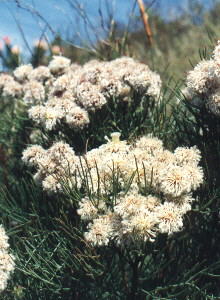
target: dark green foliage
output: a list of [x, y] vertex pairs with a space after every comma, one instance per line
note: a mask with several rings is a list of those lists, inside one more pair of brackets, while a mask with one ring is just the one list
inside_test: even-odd
[[4, 69], [8, 70], [12, 70], [19, 66], [20, 62], [20, 52], [18, 48], [18, 52], [14, 52], [12, 46], [9, 41], [9, 43], [5, 43], [5, 48], [0, 50], [0, 56], [3, 66]]
[[[95, 118], [87, 136], [95, 131], [92, 147], [103, 143], [105, 135], [120, 127], [124, 138], [132, 139], [141, 134], [152, 132], [165, 141], [167, 147], [173, 149], [177, 146], [186, 146], [197, 145], [203, 153], [203, 166], [206, 176], [205, 185], [194, 195], [198, 199], [192, 212], [188, 213], [186, 217], [184, 230], [168, 239], [162, 235], [153, 244], [149, 243], [137, 244], [134, 249], [124, 249], [114, 245], [97, 249], [92, 247], [84, 241], [83, 236], [85, 225], [81, 224], [76, 211], [79, 192], [66, 191], [64, 195], [47, 195], [40, 186], [36, 186], [32, 181], [20, 159], [22, 151], [30, 141], [30, 133], [33, 125], [27, 118], [24, 107], [16, 107], [16, 116], [13, 105], [6, 105], [3, 109], [7, 112], [1, 120], [1, 144], [7, 159], [4, 166], [1, 159], [1, 170], [2, 182], [0, 196], [1, 219], [10, 236], [10, 243], [13, 253], [16, 257], [16, 270], [6, 290], [2, 295], [3, 300], [22, 299], [28, 300], [37, 299], [153, 299], [218, 299], [220, 294], [219, 285], [220, 258], [219, 239], [219, 199], [220, 195], [218, 173], [213, 156], [217, 158], [219, 153], [217, 133], [219, 129], [219, 121], [196, 107], [192, 107], [186, 103], [170, 106], [165, 99], [172, 99], [175, 94], [167, 89], [163, 96], [160, 105], [154, 105], [146, 101], [146, 109], [151, 112], [145, 120], [139, 117], [144, 115], [144, 110], [137, 112], [135, 108], [132, 113], [137, 116], [135, 125], [129, 114], [122, 117], [111, 107], [113, 114], [112, 120], [119, 122], [117, 126], [103, 124], [104, 116], [100, 123], [103, 127], [95, 128]], [[86, 137], [81, 145], [78, 139], [63, 129], [69, 142], [76, 148], [80, 148], [85, 142]], [[59, 141], [59, 135], [48, 135], [41, 140], [41, 144], [48, 147], [55, 138]], [[206, 134], [201, 136], [201, 127]]]
[[4, 183], [6, 186], [10, 186], [12, 183], [16, 182], [18, 178], [22, 175], [25, 168], [23, 168], [23, 164], [21, 161], [21, 156], [25, 146], [30, 143], [29, 136], [32, 129], [32, 122], [28, 118], [26, 110], [23, 103], [20, 103], [18, 100], [15, 104], [13, 99], [8, 99], [6, 103], [2, 101], [1, 106], [0, 129], [1, 127], [0, 134], [0, 181]]
[[[40, 42], [41, 42], [40, 40], [38, 45], [37, 45], [33, 48], [30, 62], [34, 68], [39, 67], [37, 66], [43, 65], [48, 63], [47, 49], [44, 49], [46, 48], [40, 46]], [[44, 43], [46, 43], [45, 41]]]
[[[24, 170], [23, 164], [17, 164], [18, 173], [12, 172], [8, 186], [1, 188], [0, 198], [1, 218], [3, 223], [9, 230], [11, 248], [16, 258], [16, 270], [6, 290], [2, 295], [3, 300], [22, 299], [28, 300], [37, 299], [140, 299], [218, 299], [220, 294], [219, 285], [220, 258], [219, 239], [219, 213], [218, 209], [220, 192], [216, 180], [217, 169], [212, 167], [213, 175], [208, 178], [208, 171], [210, 167], [207, 152], [202, 164], [206, 171], [206, 182], [197, 195], [198, 200], [195, 204], [193, 211], [187, 214], [185, 218], [185, 229], [167, 240], [167, 236], [160, 236], [154, 244], [149, 243], [137, 244], [134, 249], [123, 249], [114, 245], [96, 249], [87, 244], [83, 239], [82, 232], [86, 230], [76, 214], [78, 194], [66, 192], [66, 196], [62, 195], [48, 195], [32, 182], [26, 172], [22, 175], [24, 179], [19, 178]], [[159, 107], [152, 108], [152, 116], [150, 124], [154, 124], [154, 128], [150, 127], [160, 138], [164, 137], [168, 147], [174, 148], [178, 145], [198, 145], [203, 153], [209, 147], [209, 155], [219, 152], [211, 130], [209, 139], [205, 139], [200, 135], [201, 121], [198, 110], [190, 106], [181, 104], [173, 110], [164, 103]], [[16, 157], [14, 163], [9, 164], [7, 168], [11, 171], [11, 167], [20, 157], [22, 149], [29, 142], [27, 129], [31, 124], [27, 125], [24, 131], [23, 122], [28, 122], [23, 111], [20, 116], [15, 118], [7, 116], [8, 123], [3, 122], [5, 131], [1, 133], [5, 140], [11, 127], [15, 126], [15, 132], [4, 146], [7, 151], [12, 147], [16, 146], [12, 155]], [[216, 124], [211, 117], [210, 127], [216, 130]], [[47, 138], [44, 143], [49, 143]]]
[[85, 153], [85, 151], [95, 148], [106, 142], [105, 136], [109, 137], [112, 132], [121, 132], [121, 140], [128, 139], [133, 139], [138, 136], [151, 133], [158, 136], [164, 136], [164, 133], [169, 134], [169, 127], [172, 120], [166, 118], [167, 110], [170, 102], [169, 97], [173, 97], [172, 93], [167, 90], [163, 96], [163, 101], [158, 100], [158, 102], [148, 96], [143, 96], [134, 91], [132, 96], [129, 100], [129, 102], [118, 99], [109, 99], [107, 104], [95, 112], [90, 112], [89, 115], [90, 122], [87, 127], [79, 131], [75, 130], [68, 125], [62, 124], [58, 125], [55, 129], [50, 132], [41, 127], [39, 127], [46, 137], [47, 135], [45, 146], [51, 145], [55, 140], [59, 141], [60, 140], [64, 141], [70, 144], [77, 153]]
[[[29, 180], [25, 180], [13, 187], [11, 191], [1, 190], [0, 198], [1, 208], [1, 218], [6, 227], [10, 228], [9, 235], [11, 236], [10, 243], [16, 258], [17, 269], [2, 299], [55, 299], [116, 299], [188, 299], [212, 299], [212, 295], [219, 296], [219, 270], [220, 266], [219, 255], [219, 230], [214, 210], [207, 209], [206, 198], [202, 201], [200, 210], [196, 209], [186, 217], [184, 231], [167, 240], [166, 236], [162, 236], [153, 244], [149, 243], [137, 246], [133, 249], [121, 249], [114, 246], [95, 249], [88, 245], [82, 238], [79, 221], [76, 217], [74, 207], [63, 198], [60, 202], [60, 196], [49, 197], [38, 187]], [[213, 204], [219, 197], [219, 193], [213, 196], [208, 195]]]

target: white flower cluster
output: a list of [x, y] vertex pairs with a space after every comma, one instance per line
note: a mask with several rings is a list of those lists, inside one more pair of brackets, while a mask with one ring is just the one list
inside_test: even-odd
[[[87, 189], [88, 195], [80, 202], [78, 212], [82, 219], [89, 221], [88, 230], [85, 234], [85, 238], [95, 245], [106, 245], [113, 239], [120, 243], [139, 237], [145, 240], [153, 241], [158, 232], [171, 234], [181, 229], [183, 225], [183, 216], [191, 207], [192, 198], [191, 192], [197, 189], [203, 181], [203, 171], [198, 165], [200, 158], [200, 151], [195, 147], [188, 148], [178, 147], [173, 153], [165, 149], [159, 139], [146, 136], [141, 138], [134, 144], [129, 144], [125, 141], [120, 141], [120, 133], [113, 133], [107, 143], [98, 148], [87, 152], [85, 156], [76, 156], [73, 151], [68, 145], [61, 142], [53, 145], [49, 150], [45, 150], [38, 146], [33, 146], [24, 151], [23, 156], [24, 161], [37, 167], [38, 171], [35, 177], [41, 180], [44, 188], [49, 191], [62, 190], [62, 181], [71, 185], [76, 184]], [[121, 187], [115, 200], [112, 194], [116, 184]], [[125, 187], [129, 184], [128, 192]]]
[[0, 75], [0, 87], [3, 96], [7, 96], [23, 98], [24, 102], [30, 106], [29, 115], [36, 123], [44, 125], [47, 130], [52, 130], [58, 123], [63, 122], [77, 130], [81, 129], [89, 123], [89, 113], [99, 110], [108, 102], [109, 98], [116, 98], [119, 100], [127, 101], [131, 98], [131, 94], [134, 90], [139, 92], [141, 96], [147, 95], [157, 99], [160, 93], [161, 85], [160, 76], [150, 70], [148, 66], [128, 57], [124, 57], [108, 62], [102, 62], [95, 60], [90, 61], [82, 66], [75, 64], [71, 64], [70, 59], [60, 56], [54, 56], [48, 67], [42, 66], [33, 69], [31, 65], [22, 65], [15, 70], [12, 76], [4, 74]]
[[0, 89], [2, 97], [10, 97], [14, 98], [23, 99], [26, 104], [31, 105], [44, 102], [46, 95], [46, 86], [50, 81], [52, 77], [51, 73], [48, 67], [44, 66], [41, 66], [34, 69], [30, 64], [26, 65], [22, 65], [14, 70], [13, 75], [14, 76], [3, 73], [0, 76]]
[[220, 115], [220, 40], [214, 50], [212, 58], [208, 60], [203, 60], [195, 66], [193, 70], [189, 72], [186, 81], [186, 87], [183, 92], [186, 98], [190, 100], [196, 99], [197, 103], [199, 98], [211, 112], [217, 115]]
[[8, 253], [9, 248], [8, 237], [3, 227], [4, 226], [0, 226], [0, 291], [2, 291], [6, 288], [8, 279], [9, 279], [11, 274], [14, 270], [15, 266], [14, 259], [13, 255]]
[[62, 184], [66, 179], [69, 183], [70, 178], [74, 176], [79, 159], [69, 145], [62, 142], [58, 142], [53, 145], [50, 149], [46, 151], [42, 147], [37, 145], [27, 148], [23, 153], [23, 158], [24, 162], [39, 169], [35, 175], [35, 180], [42, 182], [43, 188], [48, 191], [53, 191], [55, 192], [62, 189]]

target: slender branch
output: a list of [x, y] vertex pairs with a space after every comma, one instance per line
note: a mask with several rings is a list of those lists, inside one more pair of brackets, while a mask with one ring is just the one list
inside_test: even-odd
[[150, 46], [152, 46], [153, 42], [153, 36], [151, 28], [149, 22], [149, 17], [147, 12], [146, 12], [143, 0], [137, 0], [139, 7], [141, 15], [142, 20], [145, 30], [147, 38], [149, 42]]
[[7, 162], [6, 152], [4, 150], [3, 146], [0, 145], [0, 165], [2, 165], [3, 173], [3, 177], [5, 185], [8, 186], [8, 178], [7, 174], [8, 175], [6, 170], [7, 170], [6, 164]]

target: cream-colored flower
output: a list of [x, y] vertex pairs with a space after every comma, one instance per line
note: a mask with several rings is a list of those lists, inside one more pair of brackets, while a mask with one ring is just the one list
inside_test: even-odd
[[23, 151], [22, 156], [22, 160], [26, 163], [30, 165], [38, 165], [38, 160], [46, 154], [46, 150], [44, 150], [41, 146], [37, 145], [36, 145], [28, 147], [26, 150]]
[[9, 253], [9, 248], [8, 237], [2, 225], [0, 227], [0, 280], [0, 291], [2, 291], [7, 287], [7, 283], [10, 277], [14, 270], [15, 266], [15, 259], [13, 255]]
[[82, 83], [78, 85], [76, 91], [78, 99], [78, 101], [85, 109], [89, 110], [94, 111], [101, 108], [102, 106], [106, 104], [106, 99], [100, 91], [99, 87], [88, 82], [82, 82]]
[[208, 91], [217, 88], [215, 87], [219, 85], [219, 80], [217, 76], [216, 75], [216, 65], [215, 61], [211, 60], [204, 60], [199, 63], [196, 66], [193, 70], [189, 72], [187, 77], [186, 84], [187, 82], [187, 87], [191, 88], [192, 90], [193, 91], [200, 94], [208, 92]]
[[35, 80], [37, 81], [44, 82], [44, 81], [49, 79], [52, 76], [48, 67], [46, 66], [40, 66], [36, 68], [31, 71], [28, 75], [28, 79], [31, 81]]
[[5, 73], [1, 73], [0, 76], [0, 87], [1, 89], [4, 88], [5, 84], [11, 81], [15, 81], [14, 80], [12, 76]]
[[[149, 136], [143, 137], [133, 144], [120, 140], [120, 133], [116, 132], [111, 134], [111, 139], [106, 138], [107, 143], [89, 151], [83, 156], [77, 156], [69, 145], [62, 142], [56, 143], [47, 150], [36, 146], [26, 150], [23, 155], [23, 160], [27, 163], [35, 165], [37, 169], [35, 179], [42, 182], [43, 188], [49, 192], [61, 192], [67, 183], [71, 188], [76, 184], [84, 190], [85, 196], [79, 203], [78, 213], [84, 221], [91, 221], [84, 238], [95, 246], [104, 246], [113, 241], [124, 246], [137, 240], [154, 241], [158, 233], [166, 233], [170, 234], [181, 230], [183, 226], [182, 216], [189, 211], [194, 200], [191, 194], [203, 181], [203, 171], [198, 165], [200, 158], [200, 153], [195, 147], [189, 148], [180, 147], [173, 153], [163, 148], [163, 143], [158, 139]], [[117, 184], [119, 191], [113, 198], [113, 192]], [[100, 200], [100, 195], [105, 202]], [[126, 191], [128, 182], [130, 185]]]
[[146, 199], [147, 198], [139, 194], [130, 192], [132, 193], [125, 196], [119, 198], [118, 203], [114, 208], [114, 211], [118, 214], [122, 216], [129, 216], [137, 213], [143, 211], [141, 210], [146, 209], [146, 204], [145, 206]]
[[57, 193], [56, 192], [61, 190], [62, 188], [61, 189], [61, 184], [59, 178], [56, 178], [55, 175], [48, 175], [48, 177], [47, 175], [43, 181], [42, 180], [42, 185], [43, 189], [47, 191], [53, 192]]
[[91, 243], [95, 246], [105, 246], [115, 237], [114, 224], [114, 215], [110, 214], [106, 215], [102, 215], [98, 217], [100, 218], [94, 219], [92, 223], [90, 223], [88, 227], [89, 231], [84, 234], [86, 240]]
[[168, 233], [169, 235], [180, 230], [183, 227], [182, 212], [174, 203], [170, 202], [164, 202], [166, 203], [160, 205], [156, 208], [156, 212], [155, 212], [158, 224], [159, 231], [162, 233]]
[[66, 119], [66, 123], [68, 124], [75, 129], [80, 129], [84, 128], [88, 123], [89, 125], [89, 119], [87, 111], [83, 109], [76, 105], [75, 105], [71, 107], [70, 111], [68, 111], [65, 117]]
[[10, 81], [6, 81], [4, 85], [3, 92], [3, 96], [8, 96], [17, 98], [21, 97], [23, 91], [22, 86], [22, 85], [14, 80], [8, 80]]
[[77, 212], [81, 217], [84, 220], [92, 220], [98, 217], [98, 213], [100, 209], [101, 210], [105, 211], [106, 209], [105, 203], [102, 201], [101, 200], [97, 201], [92, 201], [87, 197], [86, 197], [82, 199], [79, 204], [79, 208], [77, 211]]
[[16, 68], [14, 72], [13, 73], [16, 79], [21, 82], [25, 81], [28, 77], [28, 76], [33, 69], [32, 65], [30, 64], [26, 64], [28, 65], [22, 65]]
[[178, 165], [188, 164], [193, 165], [197, 165], [201, 158], [201, 154], [197, 147], [189, 147], [191, 148], [183, 147], [178, 147], [174, 152], [175, 157]]
[[67, 58], [62, 56], [53, 56], [53, 58], [51, 62], [50, 61], [48, 68], [49, 66], [50, 71], [55, 74], [61, 74], [65, 72], [70, 65], [71, 62], [70, 59]]
[[24, 95], [24, 99], [23, 97], [25, 103], [30, 105], [31, 104], [37, 104], [43, 102], [43, 101], [45, 98], [45, 90], [43, 85], [39, 82], [35, 80], [27, 82], [23, 88]]
[[28, 111], [28, 113], [29, 117], [33, 120], [38, 124], [40, 124], [45, 118], [46, 111], [46, 107], [42, 105], [38, 105], [31, 107]]
[[133, 235], [134, 237], [143, 239], [145, 241], [149, 241], [153, 242], [155, 238], [156, 234], [155, 228], [156, 220], [154, 214], [149, 212], [145, 210], [126, 219], [125, 217], [122, 222], [123, 226], [124, 234], [128, 233]]
[[220, 41], [218, 41], [217, 45], [214, 50], [213, 53], [213, 58], [216, 63], [217, 63], [218, 67], [220, 66]]
[[166, 167], [160, 171], [160, 179], [161, 191], [166, 194], [176, 197], [180, 196], [181, 194], [188, 193], [191, 191], [192, 185], [189, 176], [189, 174], [184, 167], [180, 166], [177, 166], [173, 165], [175, 166], [170, 166]]
[[156, 155], [162, 151], [163, 151], [163, 145], [162, 141], [157, 138], [153, 137], [153, 138], [149, 136], [142, 136], [136, 143], [136, 147], [142, 149], [146, 151], [146, 153], [147, 153], [151, 154]]

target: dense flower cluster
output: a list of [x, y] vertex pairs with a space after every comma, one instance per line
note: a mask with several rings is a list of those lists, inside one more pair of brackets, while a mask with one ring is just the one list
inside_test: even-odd
[[15, 264], [13, 255], [8, 253], [9, 248], [8, 237], [3, 227], [1, 225], [0, 228], [0, 291], [2, 291], [6, 288], [7, 284], [7, 282], [11, 274], [14, 270]]
[[[107, 143], [89, 151], [83, 156], [76, 156], [73, 150], [68, 145], [61, 142], [54, 144], [49, 150], [45, 150], [39, 146], [33, 146], [24, 151], [23, 160], [29, 164], [35, 166], [38, 170], [35, 178], [42, 181], [44, 189], [50, 191], [62, 190], [62, 181], [72, 185], [76, 184], [87, 191], [87, 196], [80, 202], [78, 212], [82, 219], [89, 221], [88, 230], [85, 234], [86, 240], [96, 245], [106, 245], [112, 240], [122, 243], [137, 237], [146, 240], [153, 241], [159, 232], [171, 234], [181, 229], [183, 225], [183, 216], [191, 207], [192, 197], [191, 192], [197, 189], [203, 181], [203, 171], [198, 165], [200, 158], [200, 151], [195, 147], [187, 148], [179, 147], [172, 153], [164, 148], [161, 140], [149, 136], [145, 136], [137, 140], [135, 144], [129, 144], [125, 141], [120, 141], [120, 133], [113, 133]], [[116, 185], [118, 190], [117, 197], [113, 196]], [[125, 188], [129, 182], [129, 189]]]
[[214, 50], [212, 58], [208, 60], [203, 60], [195, 66], [193, 70], [189, 72], [186, 81], [186, 87], [184, 90], [184, 94], [187, 99], [191, 100], [195, 100], [198, 105], [198, 98], [202, 101], [211, 112], [217, 115], [220, 115], [220, 40]]
[[48, 130], [52, 130], [58, 124], [62, 122], [67, 124], [77, 130], [81, 129], [89, 123], [89, 114], [101, 109], [107, 103], [110, 98], [117, 98], [118, 100], [129, 101], [132, 91], [137, 91], [142, 96], [147, 95], [157, 100], [160, 93], [161, 85], [160, 76], [150, 70], [148, 66], [128, 57], [119, 58], [109, 62], [102, 62], [95, 60], [89, 62], [82, 66], [75, 64], [71, 64], [70, 59], [60, 56], [54, 56], [48, 67], [42, 66], [33, 69], [31, 65], [22, 65], [15, 70], [12, 76], [4, 74], [0, 75], [0, 87], [3, 96], [8, 96], [22, 98], [26, 104], [30, 106], [29, 111], [29, 115], [36, 123], [41, 124]]

